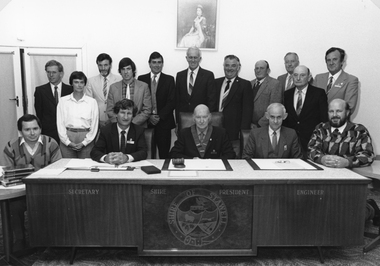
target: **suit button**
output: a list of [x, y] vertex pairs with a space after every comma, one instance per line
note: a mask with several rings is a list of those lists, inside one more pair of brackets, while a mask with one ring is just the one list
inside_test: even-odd
[[297, 122], [297, 124], [300, 124], [300, 122]]

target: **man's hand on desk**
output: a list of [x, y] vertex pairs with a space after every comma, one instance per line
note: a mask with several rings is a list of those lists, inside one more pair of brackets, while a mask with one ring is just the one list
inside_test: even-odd
[[322, 164], [328, 167], [337, 168], [344, 168], [349, 166], [349, 161], [345, 158], [339, 156], [333, 155], [324, 155], [321, 160]]
[[123, 164], [127, 162], [128, 162], [128, 157], [127, 155], [120, 152], [110, 152], [105, 158], [105, 162], [111, 164], [118, 165]]

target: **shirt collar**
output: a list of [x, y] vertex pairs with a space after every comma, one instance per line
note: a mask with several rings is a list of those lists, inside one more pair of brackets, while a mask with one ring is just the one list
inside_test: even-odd
[[333, 75], [332, 76], [330, 72], [329, 75], [328, 79], [330, 79], [330, 77], [333, 77], [333, 81], [336, 81], [338, 77], [339, 77], [342, 72], [342, 68], [341, 70]]
[[70, 98], [69, 99], [75, 102], [80, 102], [85, 101], [83, 102], [88, 102], [88, 95], [87, 97], [85, 93], [83, 96], [80, 100], [77, 101], [74, 97], [72, 92], [70, 95]]
[[61, 82], [59, 83], [56, 85], [55, 85], [51, 83], [50, 84], [50, 85], [53, 90], [55, 86], [57, 86], [59, 90], [61, 88], [62, 84], [62, 82]]
[[331, 132], [332, 132], [336, 129], [338, 129], [339, 133], [342, 134], [347, 125], [347, 122], [345, 122], [345, 124], [338, 128], [331, 126]]
[[199, 137], [199, 134], [203, 132], [204, 135], [206, 136], [208, 128], [208, 126], [202, 131], [199, 130], [197, 126], [196, 127], [197, 134]]
[[[306, 87], [301, 90], [302, 94], [305, 94], [306, 95], [308, 87], [308, 83], [306, 86]], [[295, 87], [295, 94], [299, 94], [298, 93], [299, 89], [298, 91], [297, 87]]]
[[156, 75], [156, 81], [158, 81], [160, 77], [161, 73], [160, 71], [158, 74], [151, 73], [153, 72], [149, 73], [152, 74], [150, 76], [152, 81], [153, 78], [155, 74]]
[[[269, 134], [271, 137], [274, 131], [269, 125], [268, 129], [269, 127]], [[276, 130], [276, 134], [279, 134], [281, 129], [281, 127]]]
[[126, 137], [128, 134], [128, 130], [129, 132], [130, 124], [129, 127], [126, 129], [121, 129], [117, 123], [117, 128], [119, 136], [121, 134], [121, 130], [122, 132], [124, 130], [126, 133]]
[[[24, 137], [22, 137], [20, 142], [20, 146], [25, 143], [25, 144], [29, 146], [30, 145], [26, 142]], [[37, 143], [39, 143], [43, 144], [41, 135], [40, 135], [37, 141]]]
[[230, 85], [231, 84], [232, 84], [236, 78], [236, 75], [234, 78], [230, 79], [226, 78], [226, 76], [224, 81], [226, 84], [229, 79], [231, 81]]
[[192, 70], [189, 68], [188, 69], [188, 74], [189, 76], [192, 71], [193, 71], [193, 72], [196, 76], [199, 70], [199, 65], [196, 69]]

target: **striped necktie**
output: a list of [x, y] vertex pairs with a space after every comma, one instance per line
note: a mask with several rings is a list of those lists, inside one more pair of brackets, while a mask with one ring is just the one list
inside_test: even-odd
[[227, 84], [224, 90], [224, 92], [222, 100], [222, 106], [221, 110], [222, 109], [225, 107], [225, 103], [227, 99], [228, 93], [229, 88], [230, 90], [230, 85], [231, 81], [229, 78], [227, 81]]
[[332, 75], [329, 79], [329, 82], [327, 86], [326, 94], [328, 94], [332, 86], [333, 81], [333, 77]]
[[189, 87], [188, 94], [191, 95], [192, 93], [194, 83], [194, 79], [193, 75], [194, 73], [195, 72], [191, 71], [189, 83]]
[[298, 97], [297, 101], [296, 110], [297, 115], [299, 116], [302, 110], [302, 92], [303, 91], [299, 90], [296, 92], [298, 93]]
[[103, 93], [105, 98], [107, 97], [107, 79], [108, 78], [104, 77], [103, 89]]

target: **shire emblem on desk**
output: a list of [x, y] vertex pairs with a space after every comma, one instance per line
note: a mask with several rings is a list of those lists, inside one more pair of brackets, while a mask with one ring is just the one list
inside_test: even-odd
[[187, 190], [177, 196], [170, 205], [168, 211], [168, 223], [171, 231], [176, 238], [186, 245], [200, 247], [207, 245], [215, 241], [223, 234], [228, 222], [228, 214], [226, 206], [222, 199], [215, 193], [206, 189], [198, 188]]

